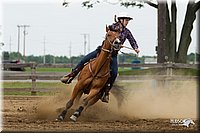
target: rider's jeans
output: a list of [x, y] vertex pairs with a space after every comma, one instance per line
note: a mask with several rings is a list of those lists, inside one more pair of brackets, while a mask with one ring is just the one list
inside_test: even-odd
[[[111, 74], [111, 78], [110, 80], [111, 88], [117, 76], [118, 72], [118, 66], [117, 59], [117, 55], [112, 55], [112, 60], [110, 65], [111, 69], [112, 70], [110, 74]], [[90, 59], [96, 58], [98, 53], [97, 49], [96, 51], [95, 49], [94, 51], [88, 54], [82, 58], [82, 59], [77, 65], [74, 69], [76, 69], [81, 66], [90, 61]]]

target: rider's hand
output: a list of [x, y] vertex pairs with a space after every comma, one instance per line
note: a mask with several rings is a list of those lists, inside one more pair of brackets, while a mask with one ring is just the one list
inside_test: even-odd
[[137, 54], [141, 51], [139, 49], [134, 49], [134, 50]]

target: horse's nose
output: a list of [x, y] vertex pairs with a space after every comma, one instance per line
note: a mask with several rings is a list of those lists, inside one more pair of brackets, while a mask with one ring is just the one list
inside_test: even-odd
[[113, 44], [120, 44], [120, 40], [117, 38], [116, 38]]
[[117, 49], [119, 49], [121, 45], [120, 42], [120, 41], [117, 37], [114, 42], [114, 47]]
[[116, 38], [116, 42], [119, 43], [120, 43], [120, 42], [119, 38]]

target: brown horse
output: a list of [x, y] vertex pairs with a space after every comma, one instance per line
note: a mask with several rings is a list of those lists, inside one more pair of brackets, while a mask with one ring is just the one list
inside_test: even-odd
[[118, 49], [120, 48], [119, 41], [118, 36], [119, 38], [119, 33], [116, 31], [112, 31], [106, 27], [106, 31], [107, 33], [104, 41], [103, 42], [102, 48], [100, 53], [96, 58], [96, 59], [89, 62], [83, 69], [80, 73], [78, 80], [74, 88], [70, 98], [66, 105], [66, 107], [58, 117], [57, 120], [61, 120], [60, 121], [64, 120], [66, 114], [68, 109], [72, 107], [74, 100], [79, 100], [83, 93], [88, 94], [86, 98], [84, 99], [79, 107], [70, 118], [71, 120], [76, 121], [76, 120], [80, 115], [83, 110], [90, 106], [94, 104], [101, 98], [101, 94], [103, 93], [103, 88], [105, 85], [107, 81], [110, 76], [110, 64], [111, 60], [112, 52], [114, 49]]

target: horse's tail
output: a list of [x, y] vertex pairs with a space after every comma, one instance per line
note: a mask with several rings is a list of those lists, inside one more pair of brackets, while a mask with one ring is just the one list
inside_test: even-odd
[[128, 95], [128, 94], [123, 86], [114, 85], [113, 88], [112, 90], [111, 88], [111, 92], [116, 99], [118, 103], [118, 108], [120, 108], [123, 102], [127, 100], [126, 98]]

